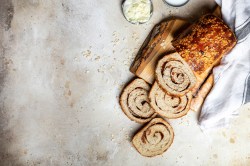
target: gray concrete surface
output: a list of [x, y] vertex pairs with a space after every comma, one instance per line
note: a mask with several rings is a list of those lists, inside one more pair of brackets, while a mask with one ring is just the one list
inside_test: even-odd
[[130, 121], [122, 112], [118, 103], [118, 97], [124, 84], [134, 76], [129, 71], [129, 67], [135, 55], [151, 28], [162, 19], [172, 16], [181, 16], [193, 20], [205, 11], [214, 7], [215, 3], [211, 0], [192, 0], [185, 6], [181, 8], [172, 8], [164, 4], [161, 0], [153, 1], [154, 7], [154, 13], [149, 23], [139, 26], [130, 24], [123, 18], [120, 6], [122, 0], [112, 0], [108, 1], [98, 0], [87, 1], [77, 0], [66, 1], [34, 0], [0, 0], [0, 165], [7, 166], [18, 165], [82, 165], [86, 166], [99, 165], [182, 165], [250, 165], [250, 127], [250, 111], [248, 105], [242, 108], [240, 116], [232, 122], [231, 129], [222, 129], [209, 133], [202, 133], [197, 123], [197, 113], [191, 112], [186, 116], [177, 120], [169, 120], [175, 131], [175, 141], [169, 150], [161, 156], [153, 158], [147, 158], [140, 156], [130, 143], [132, 134], [142, 126]]

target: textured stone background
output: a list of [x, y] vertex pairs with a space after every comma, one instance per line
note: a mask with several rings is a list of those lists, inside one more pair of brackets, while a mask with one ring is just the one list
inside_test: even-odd
[[169, 150], [161, 156], [153, 158], [145, 158], [139, 155], [129, 142], [134, 132], [142, 126], [130, 121], [121, 111], [118, 102], [118, 97], [123, 87], [133, 76], [129, 71], [129, 67], [137, 51], [148, 33], [156, 23], [169, 16], [180, 16], [193, 20], [205, 11], [214, 7], [213, 0], [192, 0], [183, 8], [172, 8], [167, 6], [160, 0], [154, 2], [154, 13], [149, 23], [139, 26], [130, 24], [123, 18], [120, 6], [122, 0], [111, 0], [107, 1], [101, 0], [84, 1], [80, 0], [63, 1], [39, 0], [0, 0], [0, 165], [87, 165], [215, 165], [250, 165], [250, 113], [249, 106], [243, 107], [239, 117], [233, 121], [230, 129], [223, 129], [210, 133], [202, 133], [197, 123], [197, 113], [191, 112], [181, 119], [169, 121], [175, 130], [175, 141]]

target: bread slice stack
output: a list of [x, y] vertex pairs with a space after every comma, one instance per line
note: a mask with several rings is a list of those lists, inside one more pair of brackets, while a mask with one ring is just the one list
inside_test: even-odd
[[161, 59], [159, 61], [156, 67], [155, 75], [156, 79], [155, 83], [151, 89], [149, 97], [152, 108], [160, 115], [166, 118], [171, 119], [178, 118], [183, 116], [187, 114], [191, 102], [192, 96], [190, 92], [196, 83], [196, 78], [193, 72], [186, 62], [184, 61], [178, 53], [172, 53], [166, 55]]
[[176, 53], [171, 53], [173, 54], [168, 54], [161, 59], [158, 63], [155, 74], [156, 76], [156, 81], [152, 87], [142, 79], [138, 78], [135, 79], [125, 87], [120, 97], [120, 104], [123, 111], [129, 119], [142, 124], [148, 122], [158, 114], [164, 117], [169, 119], [173, 119], [181, 117], [187, 114], [191, 101], [192, 97], [191, 90], [195, 86], [196, 80], [194, 74], [186, 62]]
[[182, 117], [188, 113], [192, 97], [191, 91], [196, 82], [196, 77], [186, 62], [181, 57], [178, 53], [172, 53], [163, 57], [158, 63], [155, 74], [157, 79], [152, 87], [142, 79], [136, 78], [125, 87], [120, 97], [120, 104], [123, 111], [128, 118], [138, 123], [143, 124], [149, 122], [146, 126], [139, 131], [134, 137], [132, 141], [134, 146], [140, 154], [147, 157], [151, 157], [162, 154], [164, 152], [169, 148], [173, 141], [174, 137], [174, 133], [173, 129], [168, 122], [161, 118], [155, 118], [157, 114], [165, 118], [172, 119]]
[[[172, 42], [176, 52], [164, 55], [158, 62], [155, 69], [155, 81], [152, 87], [142, 79], [138, 78], [135, 79], [125, 87], [120, 97], [120, 104], [123, 111], [127, 116], [127, 117], [136, 122], [142, 124], [149, 122], [133, 138], [132, 143], [139, 153], [144, 156], [151, 157], [162, 154], [164, 152], [168, 149], [173, 141], [174, 135], [172, 127], [163, 118], [154, 118], [158, 115], [164, 118], [171, 119], [179, 118], [187, 114], [190, 109], [190, 103], [194, 104], [191, 109], [200, 109], [205, 97], [209, 92], [213, 84], [213, 76], [208, 76], [214, 66], [218, 64], [223, 55], [224, 55], [232, 49], [236, 43], [236, 39], [235, 36], [228, 26], [219, 18], [211, 14], [209, 14], [200, 18], [196, 23], [192, 25], [175, 39]], [[192, 101], [193, 95], [194, 97], [199, 89], [202, 90], [198, 92], [199, 97]]]

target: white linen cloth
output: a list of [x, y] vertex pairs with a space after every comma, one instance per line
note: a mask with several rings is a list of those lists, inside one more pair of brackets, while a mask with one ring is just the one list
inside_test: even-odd
[[232, 29], [235, 33], [238, 41], [236, 45], [232, 51], [227, 55], [223, 58], [220, 66], [214, 68], [213, 72], [215, 77], [214, 86], [210, 93], [207, 97], [204, 103], [199, 119], [199, 124], [203, 130], [212, 129], [220, 127], [228, 127], [231, 118], [238, 115], [237, 109], [242, 105], [248, 103], [250, 100], [250, 34], [250, 0], [216, 0], [217, 4], [221, 6], [223, 19]]

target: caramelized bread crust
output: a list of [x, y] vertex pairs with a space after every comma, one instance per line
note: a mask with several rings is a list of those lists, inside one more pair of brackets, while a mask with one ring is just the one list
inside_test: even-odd
[[208, 73], [219, 60], [222, 56], [228, 52], [235, 46], [236, 42], [236, 38], [234, 34], [228, 26], [219, 18], [211, 14], [207, 14], [200, 18], [196, 23], [191, 26], [185, 31], [179, 35], [176, 39], [172, 41], [172, 43], [176, 50], [185, 60], [196, 74], [196, 75], [200, 75], [205, 72]]

